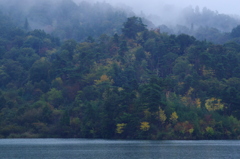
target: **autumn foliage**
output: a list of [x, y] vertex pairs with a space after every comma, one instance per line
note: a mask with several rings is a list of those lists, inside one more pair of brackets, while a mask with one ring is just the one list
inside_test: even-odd
[[23, 137], [56, 137], [130, 139], [238, 139], [240, 132], [240, 60], [239, 55], [240, 47], [238, 43], [230, 42], [223, 45], [217, 45], [203, 41], [198, 41], [193, 37], [185, 34], [177, 35], [170, 35], [153, 30], [148, 30], [141, 18], [135, 17], [126, 18], [122, 28], [122, 34], [109, 35], [105, 34], [98, 37], [88, 37], [80, 43], [74, 40], [65, 40], [61, 42], [56, 38], [40, 30], [22, 30], [9, 24], [7, 19], [0, 12], [0, 23], [1, 29], [9, 34], [0, 34], [0, 138]]

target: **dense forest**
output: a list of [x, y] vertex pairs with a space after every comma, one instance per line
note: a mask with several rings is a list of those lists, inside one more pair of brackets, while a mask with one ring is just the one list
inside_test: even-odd
[[[147, 25], [152, 23], [135, 16], [128, 17], [124, 14], [111, 14], [116, 11], [113, 9], [110, 15], [115, 16], [111, 22], [104, 24], [102, 20], [95, 24], [85, 21], [81, 24], [90, 31], [75, 28], [75, 30], [67, 26], [75, 27], [70, 22], [64, 20], [56, 23], [56, 30], [48, 33], [42, 29], [31, 29], [33, 18], [13, 18], [13, 14], [7, 14], [4, 9], [0, 15], [0, 138], [36, 137], [93, 138], [128, 139], [240, 139], [240, 45], [238, 41], [240, 37], [240, 26], [236, 26], [228, 33], [229, 39], [223, 44], [218, 44], [202, 40], [198, 40], [193, 36], [185, 34], [167, 34], [158, 29], [148, 29]], [[53, 34], [62, 27], [62, 34]], [[62, 1], [68, 2], [75, 6], [71, 1]], [[74, 30], [74, 34], [67, 33]], [[70, 21], [71, 18], [65, 17]]]

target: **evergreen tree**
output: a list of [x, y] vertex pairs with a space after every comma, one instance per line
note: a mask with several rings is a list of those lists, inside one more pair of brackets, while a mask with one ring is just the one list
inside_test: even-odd
[[27, 18], [26, 17], [24, 24], [24, 30], [29, 31], [30, 29], [29, 23]]
[[122, 33], [123, 31], [124, 36], [126, 36], [126, 37], [135, 39], [137, 35], [138, 32], [142, 32], [146, 30], [146, 25], [144, 25], [141, 19], [142, 18], [137, 17], [133, 16], [135, 17], [131, 17], [127, 19], [127, 23], [126, 21], [123, 25]]

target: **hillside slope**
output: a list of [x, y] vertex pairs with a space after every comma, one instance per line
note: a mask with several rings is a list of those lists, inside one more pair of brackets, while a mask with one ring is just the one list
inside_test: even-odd
[[236, 43], [232, 42], [221, 45], [216, 45], [203, 41], [198, 41], [193, 37], [183, 34], [177, 36], [173, 35], [162, 34], [157, 30], [148, 30], [139, 17], [130, 17], [123, 23], [122, 34], [117, 34], [110, 36], [104, 34], [95, 39], [89, 38], [86, 42], [79, 43], [74, 40], [68, 40], [60, 43], [58, 38], [55, 38], [41, 30], [25, 31], [14, 26], [7, 17], [1, 14], [0, 19], [1, 31], [7, 34], [1, 34], [0, 47], [0, 132], [1, 138], [12, 137], [64, 137], [97, 138], [141, 139], [239, 139], [240, 127], [239, 117], [240, 89], [240, 60], [239, 56], [240, 46]]

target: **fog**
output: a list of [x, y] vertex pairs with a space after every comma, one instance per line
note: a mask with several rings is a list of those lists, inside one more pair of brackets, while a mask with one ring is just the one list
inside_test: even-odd
[[[236, 14], [240, 15], [240, 13], [239, 6], [240, 2], [236, 0], [230, 0], [226, 1], [212, 0], [211, 1], [207, 0], [180, 0], [182, 1], [176, 0], [170, 0], [166, 1], [162, 0], [149, 0], [145, 1], [135, 0], [128, 1], [130, 0], [87, 0], [90, 1], [103, 1], [108, 2], [112, 4], [124, 4], [128, 5], [132, 7], [134, 11], [138, 12], [142, 11], [148, 14], [153, 13], [158, 13], [160, 9], [165, 7], [178, 8], [184, 8], [189, 6], [196, 7], [194, 6], [198, 6], [201, 8], [206, 7], [211, 10], [217, 11], [221, 13], [228, 14]], [[74, 1], [78, 1], [80, 0], [76, 0]]]
[[[205, 7], [220, 14], [226, 14], [234, 16], [239, 15], [240, 15], [240, 11], [238, 5], [240, 2], [236, 0], [221, 1], [217, 0], [210, 0], [212, 1], [206, 0], [181, 0], [183, 1], [175, 0], [170, 0], [166, 1], [162, 0], [148, 0], [146, 1], [134, 0], [86, 0], [89, 2], [98, 2], [96, 1], [102, 2], [106, 2], [111, 4], [117, 7], [127, 7], [132, 11], [138, 16], [146, 17], [146, 18], [150, 20], [157, 25], [165, 24], [170, 25], [180, 24], [184, 24], [184, 22], [180, 16], [183, 9], [187, 7], [192, 7], [194, 10], [197, 6], [201, 10]], [[82, 1], [84, 0], [73, 0], [76, 2]]]
[[[72, 0], [78, 3], [82, 1], [91, 2], [98, 2], [96, 1], [109, 3], [117, 7], [123, 7], [127, 8], [132, 11], [138, 15], [144, 14], [147, 17], [152, 16], [152, 18], [157, 15], [158, 16], [163, 20], [166, 20], [171, 21], [176, 23], [176, 20], [180, 18], [178, 17], [179, 13], [182, 9], [190, 6], [194, 9], [197, 5], [201, 10], [205, 7], [213, 11], [216, 11], [221, 14], [238, 15], [240, 15], [240, 11], [238, 5], [239, 7], [240, 2], [236, 0], [221, 1], [217, 0], [210, 0], [212, 1], [206, 0], [180, 0], [182, 1], [176, 0], [149, 0], [145, 1], [139, 0]], [[1, 3], [5, 2], [9, 4], [14, 3], [19, 3], [20, 6], [27, 6], [32, 5], [30, 4], [34, 2], [34, 0], [0, 0]], [[50, 0], [52, 1], [59, 2], [63, 0], [61, 0]], [[42, 1], [48, 1], [46, 0], [39, 0]], [[150, 19], [154, 21], [155, 20], [150, 18]]]
[[[145, 1], [139, 0], [88, 0], [72, 0], [78, 3], [79, 1], [94, 2], [106, 2], [114, 5], [119, 7], [125, 5], [125, 6], [129, 6], [136, 14], [140, 14], [142, 12], [147, 15], [159, 15], [159, 16], [163, 14], [167, 16], [170, 14], [177, 15], [176, 13], [180, 10], [187, 7], [192, 6], [194, 9], [197, 5], [201, 9], [205, 7], [206, 7], [211, 10], [216, 11], [220, 13], [234, 15], [240, 15], [240, 13], [239, 6], [240, 2], [236, 0], [221, 1], [217, 0], [210, 0], [212, 1], [206, 0], [180, 0], [182, 1], [176, 0], [170, 0], [166, 1], [162, 0], [149, 0]], [[11, 3], [19, 3], [19, 5], [28, 5], [33, 2], [35, 1], [31, 0], [0, 0], [1, 4], [2, 2]], [[62, 1], [60, 0], [50, 0], [57, 2]], [[47, 1], [45, 0], [39, 0], [42, 1]]]
[[[0, 0], [0, 10], [9, 15], [19, 24], [23, 24], [26, 18], [27, 18], [32, 29], [43, 29], [47, 32], [52, 32], [58, 26], [73, 27], [73, 22], [79, 30], [79, 25], [86, 24], [90, 24], [93, 26], [100, 26], [108, 28], [107, 33], [111, 32], [120, 31], [123, 23], [127, 17], [134, 16], [134, 15], [142, 18], [144, 23], [147, 25], [148, 29], [160, 28], [162, 32], [166, 32], [170, 34], [177, 34], [184, 33], [193, 35], [199, 29], [206, 28], [204, 29], [214, 28], [216, 33], [221, 32], [230, 32], [235, 27], [240, 24], [240, 12], [238, 9], [238, 4], [236, 0], [223, 1], [211, 0], [210, 2], [205, 0], [184, 0], [180, 1], [176, 0], [170, 0], [166, 1], [160, 0], [151, 0], [145, 1], [127, 0], [37, 0]], [[114, 12], [123, 13], [122, 16], [115, 16]], [[61, 33], [61, 27], [57, 32]], [[201, 33], [206, 33], [202, 29]], [[85, 33], [90, 35], [90, 31]], [[76, 2], [76, 4], [72, 3], [72, 1]], [[59, 25], [60, 22], [63, 25]], [[113, 20], [115, 20], [115, 25]]]

